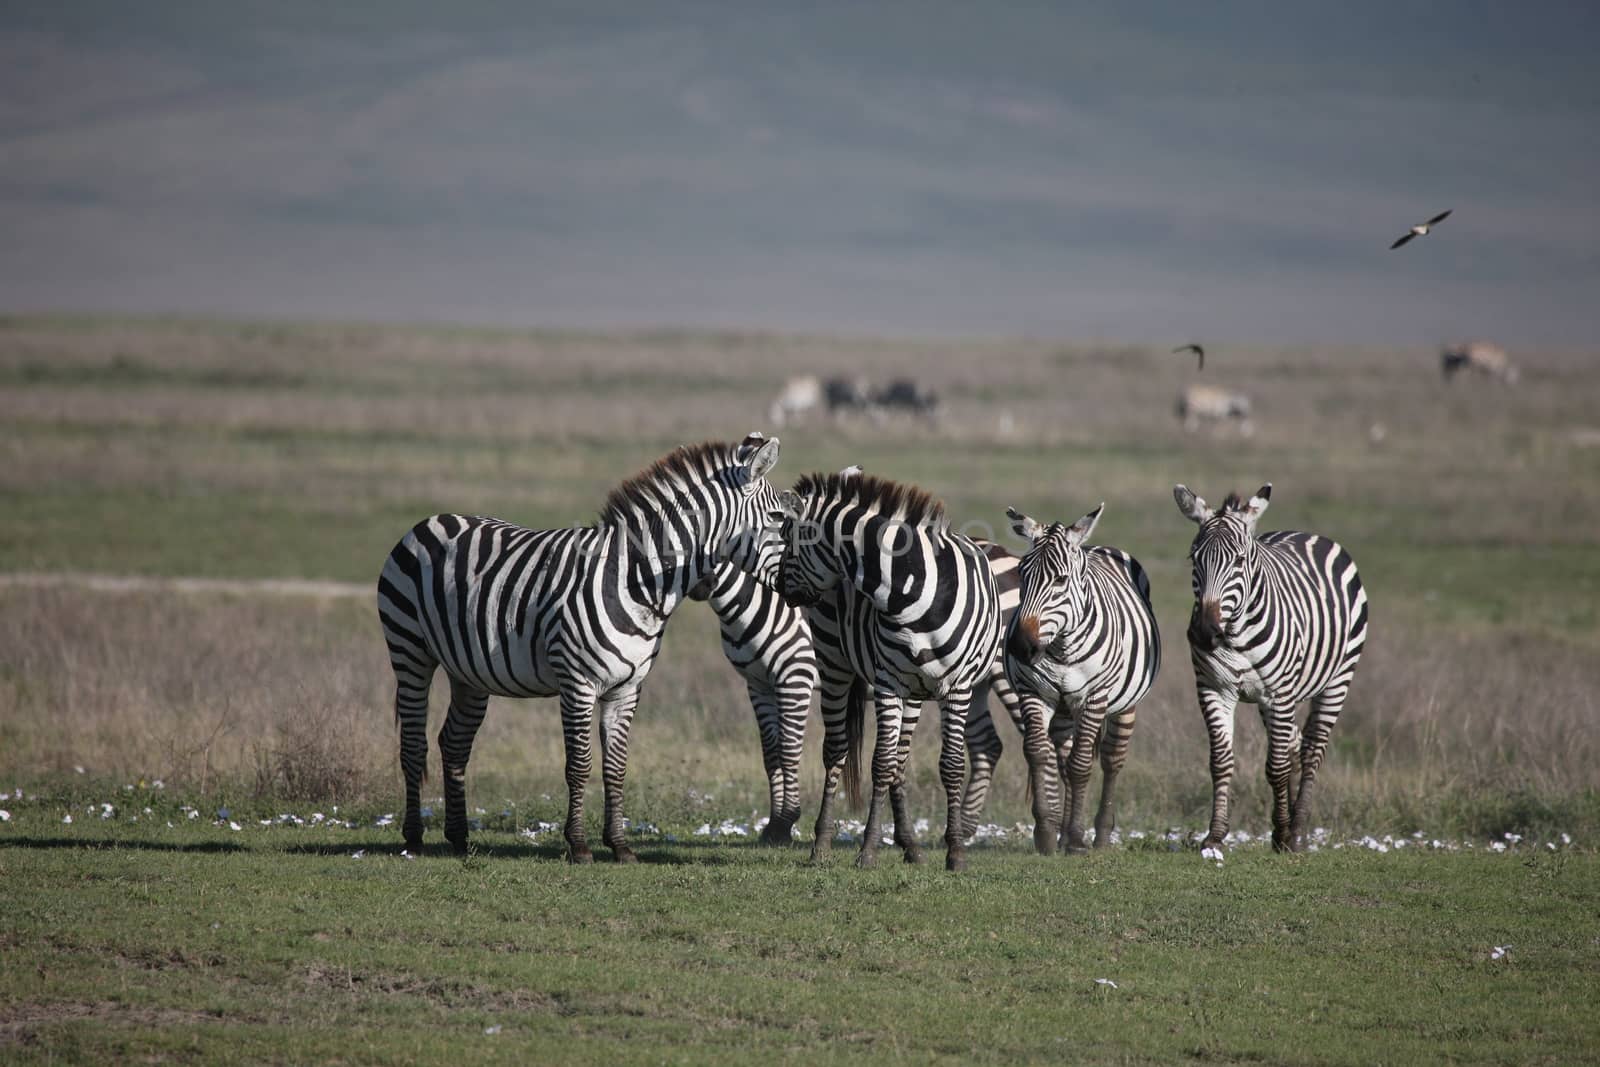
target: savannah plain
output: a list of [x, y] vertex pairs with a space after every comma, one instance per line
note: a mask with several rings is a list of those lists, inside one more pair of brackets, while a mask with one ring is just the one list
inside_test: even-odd
[[[0, 322], [0, 790], [0, 949], [0, 1058], [10, 1062], [434, 1062], [446, 1056], [505, 1062], [983, 1061], [1576, 1062], [1600, 1057], [1600, 770], [1600, 369], [1591, 350], [1517, 351], [1521, 384], [1442, 379], [1434, 349], [1209, 347], [1204, 374], [1163, 347], [1033, 341], [958, 343], [699, 333], [583, 334], [163, 320], [11, 318]], [[1038, 858], [1029, 852], [1020, 746], [1011, 727], [986, 816], [996, 827], [963, 876], [901, 865], [804, 867], [803, 850], [758, 850], [745, 831], [767, 805], [754, 720], [704, 604], [675, 615], [634, 724], [628, 804], [643, 865], [570, 870], [560, 859], [561, 737], [556, 702], [494, 701], [474, 752], [467, 803], [482, 809], [467, 859], [449, 857], [435, 816], [424, 857], [402, 858], [392, 683], [369, 592], [387, 551], [414, 521], [439, 510], [493, 515], [536, 527], [592, 521], [608, 488], [679, 443], [780, 433], [778, 482], [850, 464], [931, 490], [955, 520], [1002, 531], [1005, 506], [1069, 522], [1105, 500], [1095, 540], [1127, 548], [1148, 568], [1166, 651], [1160, 679], [1142, 708], [1119, 791], [1121, 846], [1085, 857]], [[1245, 840], [1217, 867], [1186, 843], [1209, 813], [1206, 746], [1186, 654], [1189, 526], [1170, 499], [1178, 480], [1210, 499], [1275, 483], [1263, 529], [1310, 529], [1340, 539], [1358, 562], [1372, 603], [1370, 638], [1314, 802], [1324, 846], [1290, 858]], [[808, 420], [772, 427], [766, 405], [792, 374], [910, 376], [945, 399], [938, 423]], [[1182, 430], [1172, 404], [1192, 380], [1239, 388], [1255, 401], [1255, 433]], [[1241, 706], [1233, 826], [1253, 837], [1268, 829], [1260, 724]], [[913, 812], [940, 834], [935, 719], [926, 717], [913, 757]], [[814, 818], [820, 728], [813, 722], [804, 765], [803, 840]]]

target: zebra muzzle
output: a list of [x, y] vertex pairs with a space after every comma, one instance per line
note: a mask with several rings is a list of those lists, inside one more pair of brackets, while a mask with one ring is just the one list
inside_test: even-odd
[[1042, 649], [1039, 634], [1039, 622], [1036, 616], [1024, 616], [1018, 618], [1012, 628], [1006, 651], [1020, 663], [1031, 666], [1037, 659]]

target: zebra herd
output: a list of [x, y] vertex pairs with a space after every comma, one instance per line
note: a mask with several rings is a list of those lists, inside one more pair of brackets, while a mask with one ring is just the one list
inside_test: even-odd
[[[874, 864], [887, 817], [908, 863], [922, 858], [905, 802], [909, 751], [924, 700], [940, 707], [939, 777], [946, 799], [946, 867], [960, 870], [1002, 747], [989, 710], [997, 697], [1023, 736], [1039, 852], [1085, 850], [1086, 784], [1097, 754], [1104, 773], [1093, 844], [1108, 844], [1115, 821], [1115, 782], [1126, 757], [1137, 708], [1160, 670], [1160, 642], [1144, 568], [1121, 549], [1086, 544], [1104, 505], [1071, 524], [1042, 523], [1011, 510], [1012, 529], [1029, 544], [1024, 556], [953, 529], [942, 504], [922, 490], [858, 471], [803, 476], [786, 492], [768, 482], [780, 442], [755, 432], [736, 444], [709, 442], [677, 449], [612, 490], [594, 526], [535, 531], [493, 519], [443, 514], [420, 521], [392, 550], [378, 578], [377, 607], [395, 677], [407, 848], [420, 849], [429, 687], [440, 667], [450, 682], [450, 702], [438, 739], [444, 778], [445, 837], [458, 852], [468, 844], [464, 775], [490, 696], [560, 697], [569, 802], [564, 834], [571, 862], [592, 862], [583, 820], [593, 723], [598, 720], [604, 803], [603, 841], [619, 863], [638, 859], [626, 841], [623, 799], [630, 724], [669, 617], [686, 598], [706, 601], [718, 617], [725, 654], [747, 684], [760, 735], [772, 806], [763, 841], [787, 844], [800, 815], [799, 763], [812, 692], [818, 693], [824, 728], [824, 779], [811, 856], [820, 860], [831, 849], [838, 791], [856, 792], [867, 697], [877, 718], [868, 815], [856, 863]], [[1214, 510], [1180, 484], [1174, 491], [1180, 511], [1200, 527], [1191, 550], [1195, 601], [1188, 632], [1199, 700], [1210, 737], [1213, 804], [1207, 845], [1227, 834], [1235, 705], [1257, 703], [1268, 732], [1275, 848], [1299, 848], [1311, 789], [1365, 640], [1366, 598], [1353, 561], [1336, 542], [1308, 533], [1255, 533], [1272, 487]], [[1312, 708], [1303, 732], [1295, 727], [1294, 708], [1309, 699]], [[1301, 784], [1291, 806], [1290, 778], [1297, 760]]]

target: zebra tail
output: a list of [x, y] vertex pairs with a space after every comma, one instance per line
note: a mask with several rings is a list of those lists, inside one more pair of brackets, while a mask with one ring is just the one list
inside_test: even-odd
[[859, 807], [862, 801], [860, 773], [862, 743], [864, 732], [866, 693], [866, 686], [861, 678], [857, 677], [852, 681], [848, 694], [846, 708], [846, 734], [847, 748], [843, 771], [843, 782], [852, 806]]

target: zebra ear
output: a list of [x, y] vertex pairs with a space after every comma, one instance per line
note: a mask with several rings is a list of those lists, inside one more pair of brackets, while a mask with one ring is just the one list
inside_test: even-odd
[[1181, 513], [1197, 524], [1203, 524], [1213, 516], [1214, 512], [1207, 506], [1205, 501], [1181, 483], [1174, 486], [1174, 498]]
[[863, 474], [863, 468], [857, 464], [852, 464], [839, 471], [839, 478], [853, 478]]
[[1070, 545], [1077, 546], [1086, 541], [1099, 520], [1105, 506], [1103, 501], [1098, 507], [1073, 524], [1067, 531], [1067, 538]]
[[1012, 531], [1031, 544], [1043, 531], [1044, 527], [1035, 520], [1008, 506], [1006, 510], [1007, 517], [1012, 521]]
[[1260, 488], [1241, 511], [1247, 522], [1252, 525], [1257, 521], [1267, 508], [1270, 500], [1272, 486], [1270, 482]]
[[[747, 477], [746, 485], [751, 485], [763, 478], [776, 464], [779, 453], [779, 438], [774, 437], [765, 440], [746, 463]], [[747, 441], [758, 436], [753, 433]]]

